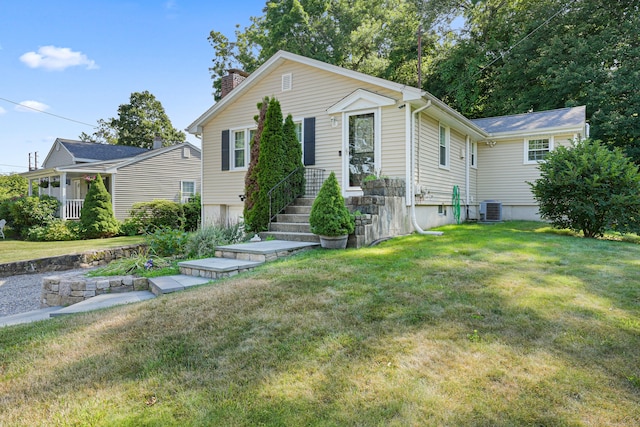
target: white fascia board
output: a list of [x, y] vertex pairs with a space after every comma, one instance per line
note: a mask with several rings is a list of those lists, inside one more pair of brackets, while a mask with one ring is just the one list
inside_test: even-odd
[[328, 114], [335, 114], [343, 112], [364, 109], [379, 108], [377, 107], [395, 105], [397, 101], [395, 99], [362, 89], [358, 89], [353, 92], [326, 110]]
[[488, 134], [488, 139], [494, 139], [501, 140], [515, 138], [520, 138], [528, 136], [554, 135], [561, 133], [584, 133], [584, 126], [573, 126], [571, 127], [563, 127], [547, 128], [535, 129], [511, 132], [504, 132]]

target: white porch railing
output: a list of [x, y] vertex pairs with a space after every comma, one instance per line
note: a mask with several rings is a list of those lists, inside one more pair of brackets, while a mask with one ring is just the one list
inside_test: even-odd
[[80, 219], [80, 215], [81, 211], [84, 201], [84, 199], [67, 199], [64, 206], [63, 219], [74, 220]]

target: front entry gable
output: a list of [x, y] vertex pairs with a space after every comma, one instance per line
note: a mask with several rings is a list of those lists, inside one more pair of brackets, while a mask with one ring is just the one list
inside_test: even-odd
[[385, 96], [363, 89], [358, 89], [353, 92], [326, 110], [328, 114], [334, 114], [352, 111], [370, 109], [386, 106], [390, 106], [396, 104], [396, 100], [392, 98]]

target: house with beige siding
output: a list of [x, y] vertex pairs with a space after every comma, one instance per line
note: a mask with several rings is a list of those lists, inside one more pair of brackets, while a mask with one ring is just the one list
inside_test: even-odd
[[324, 178], [333, 170], [339, 181], [345, 198], [362, 196], [365, 177], [372, 175], [399, 179], [405, 183], [403, 197], [407, 218], [414, 230], [422, 230], [460, 220], [481, 220], [488, 202], [501, 206], [501, 219], [537, 219], [537, 208], [527, 183], [538, 176], [537, 163], [557, 145], [569, 145], [586, 135], [585, 108], [581, 107], [497, 118], [470, 120], [428, 92], [286, 52], [281, 50], [251, 74], [238, 76], [234, 69], [223, 84], [223, 97], [189, 126], [187, 130], [202, 139], [202, 198], [204, 223], [240, 218], [243, 210], [244, 180], [249, 162], [250, 142], [256, 127], [257, 103], [266, 96], [278, 98], [284, 115], [291, 114], [296, 122], [303, 153], [303, 162], [308, 172], [307, 183], [317, 170]]
[[89, 187], [88, 181], [100, 173], [111, 196], [114, 213], [117, 219], [122, 220], [126, 219], [134, 203], [160, 199], [178, 202], [184, 202], [200, 191], [201, 175], [201, 149], [189, 143], [180, 144], [164, 147], [159, 144], [153, 149], [86, 142], [57, 138], [40, 168], [21, 174], [29, 180], [29, 194], [46, 194], [58, 198], [61, 202], [60, 218], [70, 220], [79, 219], [82, 206]]

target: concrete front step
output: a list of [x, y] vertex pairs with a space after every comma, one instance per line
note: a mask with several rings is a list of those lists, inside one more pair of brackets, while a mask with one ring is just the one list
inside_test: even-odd
[[212, 279], [186, 275], [180, 274], [182, 275], [165, 276], [148, 279], [150, 289], [153, 294], [157, 296], [173, 292], [182, 291], [191, 287], [209, 283]]
[[295, 214], [306, 215], [310, 215], [311, 211], [311, 206], [302, 206], [290, 205], [285, 208], [285, 214]]
[[290, 223], [276, 222], [272, 222], [269, 226], [269, 231], [273, 232], [304, 233], [311, 233], [310, 224], [306, 223]]
[[134, 292], [129, 292], [105, 294], [98, 295], [81, 302], [57, 310], [50, 313], [50, 317], [54, 317], [90, 311], [111, 307], [116, 305], [120, 305], [143, 301], [154, 298], [156, 297], [152, 292], [146, 291], [132, 291]]
[[237, 260], [247, 260], [259, 262], [268, 262], [292, 255], [317, 247], [319, 243], [307, 241], [288, 241], [278, 239], [274, 240], [265, 240], [258, 242], [245, 243], [221, 246], [217, 247], [215, 253], [216, 257], [222, 257]]
[[319, 245], [320, 241], [318, 236], [314, 234], [310, 233], [302, 232], [289, 232], [269, 231], [267, 232], [261, 232], [260, 237], [265, 240], [271, 238], [278, 240], [282, 240], [292, 242], [301, 242], [314, 243]]
[[216, 257], [182, 262], [178, 263], [181, 274], [189, 276], [199, 277], [212, 280], [233, 276], [240, 273], [253, 270], [257, 266], [261, 265], [264, 261], [259, 261], [246, 259], [232, 259], [229, 257], [223, 257], [218, 254], [218, 250], [216, 250]]
[[315, 199], [316, 198], [310, 197], [301, 197], [294, 200], [294, 201], [291, 206], [307, 206], [311, 207], [312, 206]]
[[293, 223], [308, 223], [309, 221], [309, 215], [303, 214], [278, 214], [276, 217], [276, 221], [274, 222]]

